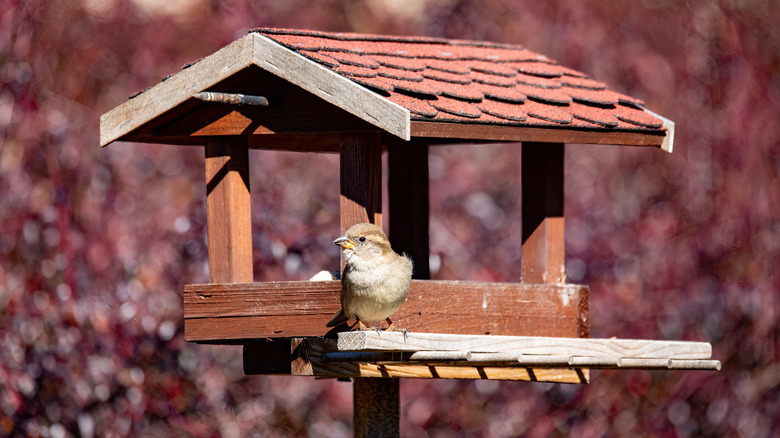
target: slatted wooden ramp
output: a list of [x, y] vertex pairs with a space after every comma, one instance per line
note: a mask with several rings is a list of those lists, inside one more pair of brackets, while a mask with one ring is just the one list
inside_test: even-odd
[[340, 377], [441, 378], [538, 381], [566, 383], [589, 383], [589, 369], [655, 369], [678, 370], [720, 370], [720, 361], [710, 359], [712, 351], [710, 343], [673, 341], [610, 339], [565, 338], [389, 332], [368, 330], [338, 333], [338, 339], [294, 338], [291, 345], [292, 357], [291, 374], [329, 378]]

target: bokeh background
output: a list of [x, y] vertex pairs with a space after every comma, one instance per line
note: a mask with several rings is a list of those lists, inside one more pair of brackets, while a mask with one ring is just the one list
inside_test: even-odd
[[[3, 0], [0, 7], [0, 436], [226, 436], [349, 436], [351, 432], [351, 384], [305, 378], [243, 376], [240, 347], [191, 345], [182, 340], [182, 285], [207, 281], [203, 152], [197, 148], [119, 143], [98, 150], [98, 116], [194, 60], [209, 54], [257, 26], [476, 39], [521, 44], [607, 83], [611, 88], [645, 100], [648, 108], [678, 123], [673, 155], [655, 149], [568, 145], [566, 152], [567, 262], [569, 281], [591, 285], [591, 336], [707, 341], [723, 364], [722, 371], [596, 371], [586, 386], [509, 382], [403, 380], [401, 384], [401, 433], [407, 437], [680, 436], [766, 437], [779, 435], [780, 317], [780, 6], [775, 0], [517, 1], [501, 0], [231, 1], [185, 0]], [[518, 155], [514, 145], [435, 147], [431, 152], [431, 243], [434, 278], [492, 281], [518, 281], [520, 253]], [[253, 151], [251, 155], [256, 280], [305, 279], [322, 269], [337, 270], [339, 254], [330, 242], [338, 232], [338, 156]]]

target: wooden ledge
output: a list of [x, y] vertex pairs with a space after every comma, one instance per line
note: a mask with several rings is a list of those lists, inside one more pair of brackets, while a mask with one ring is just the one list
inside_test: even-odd
[[[709, 343], [648, 340], [562, 338], [548, 337], [464, 335], [431, 333], [368, 331], [339, 332], [338, 339], [304, 338], [248, 343], [244, 350], [245, 374], [277, 373], [328, 378], [370, 377], [401, 378], [442, 378], [539, 381], [566, 383], [588, 383], [590, 369], [716, 370], [720, 370], [720, 361], [710, 360], [712, 349]], [[268, 362], [272, 356], [277, 363]]]
[[602, 339], [526, 336], [488, 336], [433, 333], [410, 333], [378, 331], [353, 331], [338, 334], [337, 351], [381, 351], [404, 352], [429, 351], [463, 351], [485, 353], [511, 353], [531, 355], [540, 355], [661, 359], [710, 359], [712, 351], [711, 344], [702, 342], [620, 339]]
[[[396, 325], [414, 332], [433, 333], [554, 336], [559, 337], [588, 337], [588, 313], [589, 293], [587, 286], [562, 284], [488, 283], [452, 281], [413, 280], [406, 304], [392, 317]], [[341, 286], [339, 281], [289, 281], [236, 284], [185, 285], [183, 300], [186, 340], [210, 343], [235, 343], [245, 340], [268, 338], [316, 337], [332, 336], [346, 330], [346, 324], [329, 330], [325, 324], [340, 307], [339, 297]]]

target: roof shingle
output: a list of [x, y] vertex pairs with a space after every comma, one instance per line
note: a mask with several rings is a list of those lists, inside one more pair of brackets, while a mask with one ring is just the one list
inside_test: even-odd
[[584, 73], [562, 66], [545, 56], [515, 45], [421, 37], [406, 37], [277, 29], [254, 29], [256, 33], [263, 35], [327, 68], [371, 89], [410, 111], [413, 119], [491, 124], [569, 126], [594, 129], [663, 130], [663, 121], [643, 111], [641, 101], [607, 89], [604, 83], [591, 79]]

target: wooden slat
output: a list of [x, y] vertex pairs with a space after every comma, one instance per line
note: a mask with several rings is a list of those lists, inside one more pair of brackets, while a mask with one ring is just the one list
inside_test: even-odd
[[515, 352], [524, 354], [555, 355], [657, 359], [709, 359], [712, 353], [711, 344], [702, 342], [614, 339], [601, 339], [550, 337], [457, 335], [436, 333], [415, 333], [355, 331], [339, 333], [337, 347], [338, 351], [427, 351], [432, 350], [486, 352]]
[[342, 133], [340, 137], [340, 197], [341, 229], [342, 233], [354, 224], [369, 222], [382, 227], [381, 170], [381, 137], [379, 133]]
[[[393, 317], [397, 326], [416, 332], [431, 332], [469, 334], [527, 335], [576, 337], [581, 336], [589, 318], [587, 313], [588, 287], [577, 285], [534, 285], [518, 283], [490, 283], [422, 280], [413, 280], [407, 301]], [[185, 339], [189, 341], [212, 342], [231, 342], [236, 340], [283, 337], [325, 336], [329, 331], [324, 324], [339, 307], [340, 281], [323, 282], [282, 282], [229, 284], [186, 285], [184, 291]]]
[[669, 134], [665, 132], [647, 133], [628, 131], [594, 130], [582, 130], [548, 127], [537, 127], [458, 123], [419, 121], [411, 121], [411, 136], [418, 138], [435, 138], [450, 139], [454, 141], [473, 140], [485, 140], [497, 142], [535, 142], [560, 143], [599, 144], [661, 147]]
[[521, 256], [522, 281], [532, 283], [561, 283], [565, 281], [564, 257], [564, 220], [563, 216], [564, 188], [564, 144], [523, 143], [521, 160], [522, 198], [522, 238], [523, 242]]
[[295, 339], [293, 343], [292, 375], [338, 378], [364, 377], [405, 378], [485, 379], [490, 380], [516, 380], [563, 383], [587, 383], [589, 379], [589, 370], [562, 368], [544, 368], [536, 369], [521, 367], [515, 367], [433, 364], [388, 364], [366, 363], [328, 362], [324, 360], [325, 353], [337, 350], [336, 341], [332, 339]]
[[246, 137], [214, 137], [206, 143], [207, 222], [210, 283], [240, 283], [251, 282], [253, 277], [250, 189], [249, 184], [248, 152]]
[[424, 141], [416, 140], [406, 142], [386, 137], [385, 143], [388, 154], [388, 179], [389, 237], [396, 252], [409, 254], [414, 263], [413, 279], [430, 279], [429, 254], [429, 188], [428, 165], [428, 146]]

